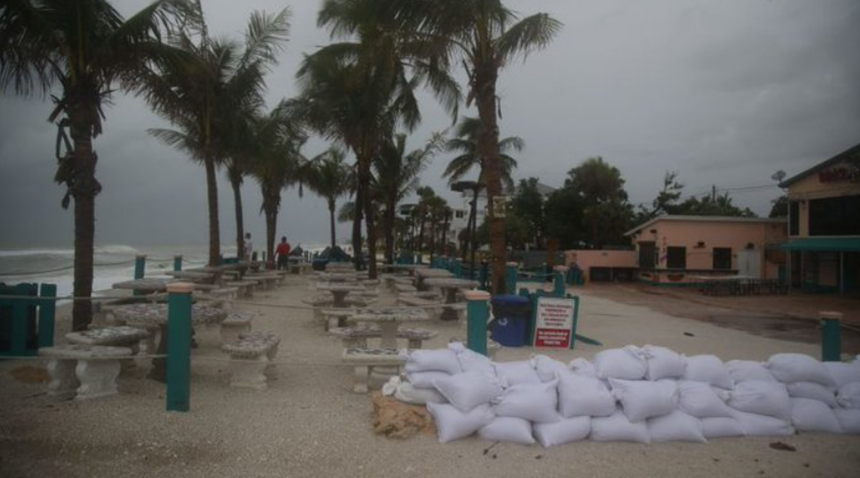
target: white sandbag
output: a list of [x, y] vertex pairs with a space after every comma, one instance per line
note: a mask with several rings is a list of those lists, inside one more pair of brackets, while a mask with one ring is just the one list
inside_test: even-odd
[[455, 353], [461, 369], [464, 372], [470, 372], [493, 373], [493, 363], [488, 357], [468, 349], [465, 345], [460, 342], [452, 342], [448, 344], [448, 349]]
[[585, 439], [591, 433], [591, 418], [587, 416], [570, 418], [559, 418], [558, 422], [550, 423], [537, 423], [533, 425], [533, 433], [539, 443], [544, 447], [556, 446]]
[[477, 372], [470, 372], [450, 376], [445, 378], [434, 380], [433, 384], [438, 392], [442, 394], [454, 407], [463, 412], [467, 412], [479, 405], [486, 404], [503, 393], [503, 388], [496, 377]]
[[832, 408], [837, 406], [836, 398], [834, 390], [817, 383], [811, 382], [795, 382], [786, 385], [790, 398], [806, 398], [820, 401]]
[[784, 353], [771, 356], [766, 365], [774, 377], [779, 381], [784, 383], [803, 382], [814, 382], [828, 387], [832, 387], [836, 386], [835, 382], [828, 369], [823, 363], [810, 356], [796, 353]]
[[720, 388], [731, 389], [733, 385], [733, 382], [726, 367], [720, 359], [714, 355], [698, 355], [696, 356], [686, 357], [687, 365], [683, 379], [686, 380], [705, 382]]
[[559, 374], [569, 373], [570, 369], [563, 363], [545, 355], [533, 355], [530, 362], [542, 382], [549, 382], [556, 379]]
[[417, 389], [411, 383], [403, 381], [398, 377], [394, 376], [382, 387], [382, 394], [385, 396], [392, 396], [399, 401], [406, 403], [418, 405], [424, 405], [427, 403], [447, 403], [443, 396], [433, 389]]
[[526, 360], [519, 361], [495, 363], [494, 368], [497, 376], [505, 381], [508, 386], [527, 384], [539, 384], [541, 381], [532, 365], [530, 361]]
[[706, 439], [734, 437], [744, 436], [744, 429], [741, 423], [736, 418], [720, 417], [710, 417], [701, 419], [702, 432]]
[[576, 374], [581, 375], [592, 377], [597, 377], [597, 372], [592, 362], [582, 358], [578, 358], [573, 360], [569, 363], [568, 367], [572, 372]]
[[790, 421], [776, 418], [769, 416], [755, 414], [736, 411], [734, 418], [740, 422], [743, 428], [745, 436], [789, 436], [795, 433]]
[[684, 381], [678, 381], [679, 399], [679, 409], [695, 417], [701, 418], [718, 417], [731, 417], [732, 413], [730, 409], [719, 395], [710, 384], [704, 382]]
[[791, 398], [791, 405], [792, 408], [791, 417], [792, 424], [797, 431], [804, 432], [816, 432], [841, 433], [842, 431], [838, 421], [833, 411], [829, 406], [822, 402], [817, 400], [804, 398]]
[[777, 418], [784, 421], [790, 420], [791, 414], [791, 405], [787, 390], [784, 384], [778, 382], [746, 381], [737, 384], [734, 390], [722, 393], [727, 397], [726, 403], [734, 410]]
[[546, 383], [517, 385], [507, 388], [501, 396], [496, 400], [495, 413], [499, 416], [515, 417], [537, 423], [549, 423], [558, 420], [557, 406], [558, 400], [557, 386], [558, 380]]
[[836, 397], [837, 403], [841, 408], [860, 409], [860, 382], [853, 382], [842, 386], [838, 389]]
[[602, 351], [596, 354], [593, 361], [594, 366], [600, 378], [613, 378], [629, 380], [642, 380], [647, 372], [647, 364], [639, 348], [631, 345], [622, 348], [612, 349]]
[[633, 424], [621, 410], [617, 410], [614, 414], [608, 417], [596, 417], [591, 419], [591, 428], [590, 439], [599, 442], [620, 441], [637, 442], [646, 444], [650, 443], [650, 436], [648, 430], [647, 424], [644, 420]]
[[842, 362], [823, 362], [824, 366], [828, 369], [837, 387], [840, 387], [852, 382], [860, 382], [860, 361], [854, 360], [856, 361], [850, 363]]
[[639, 422], [649, 418], [668, 414], [675, 410], [678, 404], [679, 397], [677, 383], [671, 380], [662, 380], [654, 382], [646, 381], [637, 381], [613, 379], [609, 379], [613, 395], [621, 404], [623, 411], [631, 422]]
[[491, 422], [495, 417], [489, 405], [482, 405], [474, 408], [470, 411], [466, 413], [461, 412], [451, 405], [447, 404], [443, 404], [427, 403], [427, 409], [433, 417], [436, 425], [440, 443], [447, 443], [471, 435], [478, 430]]
[[616, 410], [616, 400], [603, 381], [597, 378], [571, 373], [560, 376], [558, 387], [559, 412], [566, 418], [581, 416], [591, 416], [595, 417], [612, 415]]
[[529, 421], [513, 417], [504, 417], [498, 416], [492, 421], [483, 427], [478, 431], [478, 435], [483, 439], [496, 442], [512, 443], [524, 445], [530, 445], [536, 443], [532, 434], [532, 426]]
[[669, 414], [657, 417], [649, 418], [647, 421], [648, 429], [652, 442], [666, 442], [677, 441], [696, 442], [703, 443], [707, 441], [702, 431], [700, 420], [680, 410], [677, 410]]
[[407, 373], [429, 371], [441, 371], [450, 374], [458, 374], [462, 372], [456, 353], [451, 350], [445, 349], [434, 349], [432, 350], [413, 350], [406, 352], [402, 352], [405, 360], [405, 369]]
[[423, 372], [410, 372], [406, 373], [406, 380], [416, 388], [423, 389], [436, 389], [432, 382], [435, 380], [449, 377], [452, 375], [446, 372], [434, 371], [427, 371]]
[[751, 380], [772, 381], [776, 380], [762, 362], [751, 361], [747, 360], [732, 360], [725, 363], [727, 369], [730, 376], [734, 382], [739, 382]]
[[643, 355], [646, 359], [647, 367], [646, 379], [654, 381], [666, 378], [678, 378], [683, 376], [686, 368], [686, 359], [681, 355], [667, 348], [658, 346], [646, 345], [642, 348]]
[[860, 434], [860, 410], [856, 409], [842, 409], [838, 408], [833, 410], [835, 416], [843, 433], [850, 434]]

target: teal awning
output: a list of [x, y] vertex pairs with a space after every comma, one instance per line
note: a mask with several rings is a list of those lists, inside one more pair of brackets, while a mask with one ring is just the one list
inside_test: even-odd
[[780, 245], [779, 248], [786, 251], [834, 252], [860, 252], [860, 238], [809, 238], [805, 239], [795, 239]]

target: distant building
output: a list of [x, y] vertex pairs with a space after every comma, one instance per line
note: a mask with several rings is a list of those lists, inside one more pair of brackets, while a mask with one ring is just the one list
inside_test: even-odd
[[860, 293], [860, 144], [851, 148], [781, 183], [780, 186], [788, 190], [789, 209], [788, 226], [788, 242], [781, 247], [788, 255], [788, 266], [792, 287], [797, 287], [810, 291], [838, 291], [842, 293]]

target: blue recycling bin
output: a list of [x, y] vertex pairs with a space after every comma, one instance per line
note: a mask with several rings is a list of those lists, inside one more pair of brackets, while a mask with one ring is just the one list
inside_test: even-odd
[[528, 344], [530, 322], [532, 317], [530, 300], [526, 297], [515, 295], [500, 295], [492, 298], [491, 302], [494, 318], [489, 327], [492, 339], [506, 347], [520, 347]]

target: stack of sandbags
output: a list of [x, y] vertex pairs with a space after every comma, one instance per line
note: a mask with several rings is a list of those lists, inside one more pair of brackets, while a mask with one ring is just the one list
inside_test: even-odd
[[836, 407], [834, 407], [834, 413], [843, 432], [855, 434], [860, 433], [860, 355], [858, 355], [853, 362], [848, 363], [840, 362], [824, 362], [834, 381], [836, 388]]

